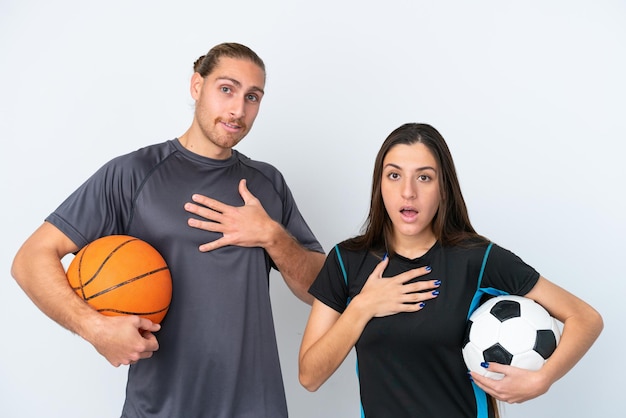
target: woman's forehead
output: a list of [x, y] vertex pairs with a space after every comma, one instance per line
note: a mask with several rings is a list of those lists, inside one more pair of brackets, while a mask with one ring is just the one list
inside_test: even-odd
[[397, 166], [408, 169], [412, 167], [431, 167], [435, 169], [437, 168], [436, 160], [430, 149], [422, 143], [414, 143], [412, 144], [397, 144], [390, 148], [383, 161], [383, 167], [391, 164]]

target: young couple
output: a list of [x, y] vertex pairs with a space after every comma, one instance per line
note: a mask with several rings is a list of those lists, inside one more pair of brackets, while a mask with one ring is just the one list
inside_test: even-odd
[[[532, 372], [492, 363], [488, 369], [506, 375], [500, 382], [468, 372], [462, 361], [461, 344], [472, 297], [477, 289], [478, 270], [489, 241], [475, 232], [470, 223], [450, 153], [441, 135], [430, 125], [409, 124], [399, 127], [385, 140], [375, 162], [370, 213], [363, 234], [338, 244], [327, 256], [305, 222], [281, 173], [269, 164], [252, 160], [232, 148], [248, 133], [258, 113], [265, 86], [265, 65], [255, 52], [240, 43], [219, 44], [195, 62], [189, 90], [196, 104], [192, 124], [182, 136], [112, 159], [69, 196], [22, 245], [12, 265], [12, 275], [38, 308], [58, 323], [89, 341], [113, 366], [130, 365], [122, 417], [168, 417], [278, 418], [288, 416], [270, 306], [268, 284], [270, 268], [277, 268], [296, 297], [313, 305], [302, 343], [299, 362], [301, 384], [315, 391], [339, 366], [353, 346], [357, 351], [363, 412], [366, 417], [496, 417], [495, 399], [519, 403], [543, 394], [583, 356], [601, 331], [602, 319], [591, 306], [546, 279], [507, 250], [492, 245], [481, 285], [536, 300], [565, 325], [560, 345], [542, 370]], [[139, 317], [104, 317], [87, 306], [68, 286], [61, 259], [99, 237], [114, 234], [130, 234], [151, 243], [164, 256], [172, 274], [174, 290], [170, 309], [161, 326]]]

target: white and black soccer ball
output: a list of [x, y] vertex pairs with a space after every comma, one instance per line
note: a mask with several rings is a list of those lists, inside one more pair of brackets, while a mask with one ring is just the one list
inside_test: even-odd
[[540, 305], [531, 299], [518, 296], [508, 295], [490, 298], [473, 312], [469, 319], [462, 348], [463, 357], [469, 370], [494, 379], [503, 379], [503, 374], [490, 372], [480, 365], [484, 362], [493, 362], [531, 370], [538, 370], [553, 353], [560, 340], [561, 332], [557, 321]]

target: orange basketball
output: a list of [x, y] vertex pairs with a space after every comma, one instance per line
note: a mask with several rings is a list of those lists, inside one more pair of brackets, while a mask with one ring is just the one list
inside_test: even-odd
[[75, 256], [67, 270], [68, 281], [77, 295], [102, 314], [111, 316], [122, 315], [137, 315], [148, 319], [155, 323], [160, 323], [166, 314], [170, 304], [172, 291], [172, 283], [169, 269], [161, 255], [149, 244], [134, 237], [123, 235], [112, 235], [95, 240], [81, 249]]

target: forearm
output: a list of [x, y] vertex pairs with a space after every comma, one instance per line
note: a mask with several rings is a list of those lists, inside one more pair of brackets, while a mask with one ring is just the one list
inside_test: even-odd
[[602, 317], [594, 308], [579, 298], [541, 276], [537, 283], [526, 296], [536, 301], [549, 311], [552, 316], [556, 318], [564, 324], [562, 336], [556, 349], [544, 366], [540, 369], [539, 374], [544, 382], [546, 390], [556, 381], [573, 368], [576, 364], [589, 349], [599, 335], [603, 327]]
[[305, 333], [299, 357], [299, 381], [308, 391], [316, 391], [340, 366], [356, 343], [370, 318], [358, 305], [355, 299], [346, 309], [328, 331], [318, 339]]
[[321, 269], [325, 259], [325, 254], [312, 251], [305, 248], [294, 238], [278, 223], [274, 223], [270, 237], [264, 247], [280, 272], [286, 283], [292, 292], [300, 299], [309, 304], [313, 303], [313, 298], [308, 292], [309, 288]]
[[32, 254], [27, 246], [17, 254], [12, 267], [12, 274], [20, 286], [27, 295], [41, 311], [53, 320], [65, 328], [84, 337], [87, 330], [84, 324], [85, 319], [99, 315], [81, 299], [76, 295], [69, 285], [62, 265], [57, 255], [38, 251], [35, 258], [27, 254]]
[[592, 307], [588, 306], [580, 312], [564, 321], [563, 333], [557, 348], [541, 370], [543, 372], [550, 385], [562, 377], [573, 368], [589, 349], [598, 337], [603, 327], [603, 322], [601, 316]]
[[114, 366], [130, 363], [145, 358], [149, 358], [158, 348], [158, 343], [153, 333], [159, 330], [160, 326], [146, 319], [131, 315], [110, 317], [100, 314], [75, 294], [68, 282], [61, 260], [65, 255], [77, 251], [76, 246], [71, 240], [50, 224], [44, 223], [23, 245], [16, 255], [11, 270], [12, 274], [20, 286], [40, 310], [60, 325], [77, 334], [87, 341]]

